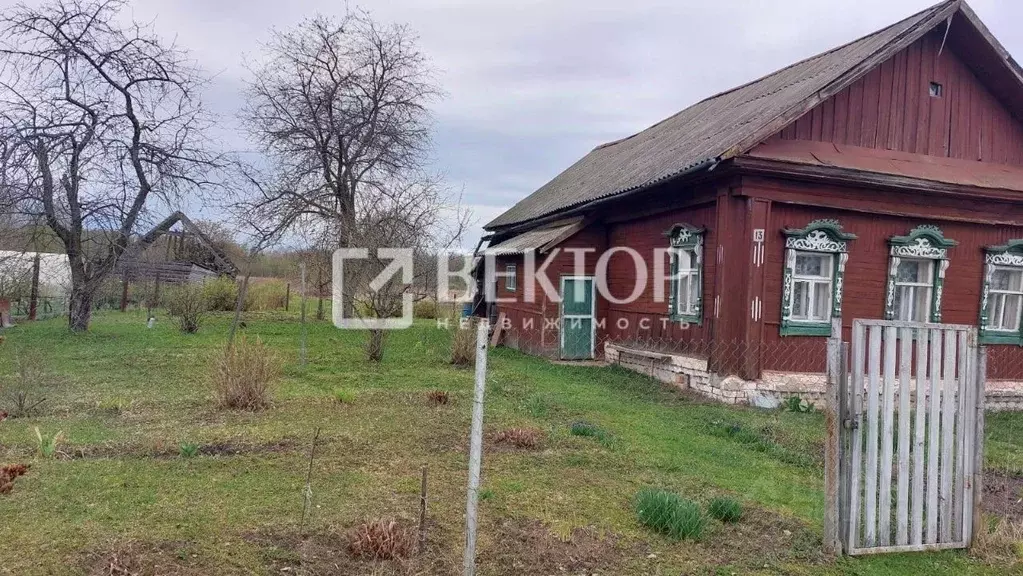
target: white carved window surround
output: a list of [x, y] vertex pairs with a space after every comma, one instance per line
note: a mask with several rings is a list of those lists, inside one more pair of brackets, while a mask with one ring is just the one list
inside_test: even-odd
[[1023, 345], [1023, 240], [1010, 240], [1006, 245], [989, 247], [985, 251], [985, 273], [982, 287], [979, 325], [981, 342], [987, 344], [1006, 344]]
[[787, 229], [782, 232], [786, 237], [786, 251], [782, 293], [782, 315], [780, 333], [786, 336], [831, 336], [831, 318], [841, 318], [841, 310], [845, 268], [848, 258], [848, 242], [857, 238], [854, 234], [843, 232], [837, 220], [815, 220], [803, 229]]
[[670, 249], [669, 317], [673, 321], [695, 324], [702, 324], [703, 279], [703, 261], [705, 229], [685, 224], [677, 224], [665, 233], [669, 237]]
[[908, 235], [889, 238], [889, 260], [887, 286], [885, 298], [885, 319], [890, 320], [937, 323], [941, 321], [941, 308], [944, 279], [949, 265], [948, 249], [957, 245], [956, 241], [944, 237], [942, 232], [937, 226], [925, 225], [912, 229]]

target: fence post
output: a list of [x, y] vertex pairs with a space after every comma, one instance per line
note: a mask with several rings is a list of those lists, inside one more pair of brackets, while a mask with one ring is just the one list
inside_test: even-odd
[[489, 327], [487, 320], [482, 320], [478, 323], [477, 330], [475, 365], [475, 383], [470, 442], [469, 469], [466, 516], [466, 544], [463, 563], [465, 576], [475, 576], [475, 552], [477, 529], [477, 512], [482, 452], [483, 415], [487, 361], [487, 351]]
[[39, 292], [39, 286], [41, 262], [40, 254], [36, 254], [33, 260], [32, 277], [30, 291], [29, 316], [29, 320], [33, 321], [37, 319]]
[[974, 542], [978, 534], [985, 530], [982, 511], [984, 467], [985, 412], [987, 361], [987, 346], [979, 346], [977, 354], [976, 395], [975, 438], [973, 481], [973, 513], [971, 539], [970, 546]]
[[285, 311], [290, 311], [290, 283], [287, 283], [286, 288], [285, 307]]
[[840, 446], [840, 411], [839, 406], [841, 374], [841, 351], [842, 347], [841, 330], [841, 318], [832, 318], [832, 335], [827, 342], [827, 377], [825, 403], [826, 442], [825, 447], [825, 493], [824, 534], [823, 542], [825, 553], [831, 555], [841, 554], [839, 523]]
[[306, 314], [306, 266], [304, 262], [300, 264], [301, 272], [301, 364], [304, 368], [306, 364], [307, 354], [307, 337]]

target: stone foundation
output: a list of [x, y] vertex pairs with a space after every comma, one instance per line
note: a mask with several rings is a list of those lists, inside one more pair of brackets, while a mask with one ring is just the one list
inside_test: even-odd
[[[823, 407], [826, 384], [826, 375], [822, 373], [794, 373], [771, 371], [764, 371], [761, 379], [753, 381], [744, 380], [735, 376], [721, 376], [709, 372], [707, 359], [696, 355], [688, 354], [673, 354], [632, 348], [608, 342], [605, 346], [605, 358], [608, 364], [617, 364], [625, 368], [727, 404], [752, 404], [761, 406], [780, 405], [788, 398], [797, 397], [817, 407]], [[1023, 382], [994, 380], [986, 382], [986, 408], [990, 411], [1023, 411]]]

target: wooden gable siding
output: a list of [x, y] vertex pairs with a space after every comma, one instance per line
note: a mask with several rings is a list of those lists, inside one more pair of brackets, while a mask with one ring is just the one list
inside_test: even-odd
[[[927, 35], [785, 128], [771, 139], [804, 140], [825, 142], [1019, 166], [1023, 165], [1023, 125], [992, 94], [948, 44], [937, 56], [944, 37], [942, 27]], [[930, 82], [942, 84], [943, 96], [930, 97]]]

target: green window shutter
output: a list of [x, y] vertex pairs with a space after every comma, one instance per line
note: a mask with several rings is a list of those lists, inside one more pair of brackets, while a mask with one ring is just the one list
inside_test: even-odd
[[680, 315], [679, 311], [680, 305], [678, 301], [679, 279], [678, 280], [679, 262], [679, 258], [678, 249], [673, 248], [670, 252], [670, 276], [668, 301], [669, 317], [673, 320], [677, 320]]
[[895, 319], [897, 315], [894, 305], [897, 271], [902, 259], [921, 259], [933, 261], [934, 273], [932, 280], [931, 306], [928, 321], [940, 324], [942, 316], [941, 312], [944, 278], [949, 265], [948, 249], [959, 244], [954, 240], [945, 238], [939, 227], [931, 225], [923, 225], [915, 228], [906, 236], [896, 236], [889, 239], [890, 255], [885, 301], [885, 320]]
[[780, 334], [784, 336], [831, 336], [831, 321], [818, 321], [796, 320], [792, 318], [796, 261], [798, 253], [807, 253], [830, 254], [832, 259], [830, 318], [841, 318], [844, 286], [845, 267], [848, 260], [848, 248], [849, 242], [856, 239], [856, 235], [844, 231], [837, 220], [823, 219], [811, 221], [804, 229], [783, 229], [786, 240], [786, 247], [783, 275]]
[[991, 285], [996, 267], [1023, 269], [1023, 239], [1014, 239], [1001, 246], [993, 246], [985, 248], [985, 264], [981, 295], [980, 310], [978, 322], [979, 326], [979, 336], [981, 344], [1005, 344], [1023, 346], [1023, 322], [1021, 322], [1020, 329], [1015, 332], [988, 330], [991, 294]]
[[[669, 240], [671, 258], [670, 263], [670, 277], [668, 301], [669, 316], [672, 321], [685, 322], [699, 325], [702, 321], [702, 275], [704, 240], [705, 229], [685, 224], [677, 224], [665, 233]], [[690, 311], [687, 303], [679, 302], [679, 287], [680, 255], [684, 251], [688, 254], [692, 273], [690, 297], [694, 298], [693, 306]]]

